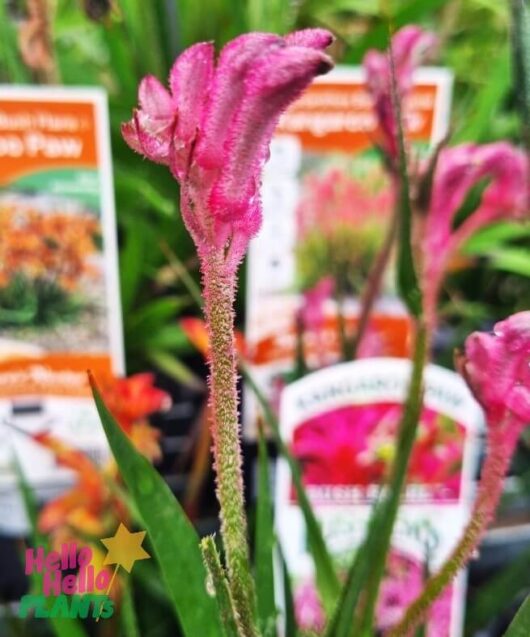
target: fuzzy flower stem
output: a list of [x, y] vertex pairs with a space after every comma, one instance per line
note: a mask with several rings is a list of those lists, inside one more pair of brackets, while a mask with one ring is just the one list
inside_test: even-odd
[[457, 574], [466, 564], [472, 556], [493, 517], [502, 493], [504, 479], [512, 457], [517, 438], [509, 436], [507, 441], [500, 436], [492, 436], [489, 442], [489, 451], [484, 464], [477, 496], [469, 522], [460, 541], [440, 570], [426, 581], [422, 594], [408, 608], [402, 620], [388, 633], [387, 637], [409, 637], [420, 624], [425, 621], [428, 610]]
[[221, 511], [221, 530], [226, 556], [230, 589], [243, 632], [242, 637], [253, 637], [257, 634], [254, 625], [254, 591], [248, 551], [247, 524], [244, 507], [242, 460], [239, 436], [237, 397], [237, 379], [233, 305], [235, 294], [235, 273], [226, 270], [223, 250], [217, 250], [202, 260], [205, 304], [205, 310], [210, 342], [210, 387], [212, 414], [212, 430], [214, 463], [217, 476], [217, 494]]

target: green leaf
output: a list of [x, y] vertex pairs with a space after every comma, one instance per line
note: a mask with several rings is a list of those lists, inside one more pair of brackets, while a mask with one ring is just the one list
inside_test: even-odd
[[504, 611], [509, 608], [520, 592], [530, 587], [530, 551], [526, 551], [490, 580], [480, 586], [474, 595], [466, 611], [466, 630], [467, 634], [473, 634], [485, 626]]
[[523, 137], [527, 150], [530, 150], [530, 8], [527, 0], [512, 0], [512, 28], [511, 33], [513, 58], [514, 80], [515, 91], [520, 114], [523, 125]]
[[160, 370], [168, 375], [175, 380], [199, 391], [204, 390], [205, 386], [204, 382], [189, 369], [185, 364], [172, 354], [163, 350], [150, 350], [147, 355], [148, 360], [156, 366]]
[[10, 17], [8, 13], [8, 3], [4, 2], [0, 2], [0, 81], [9, 81], [15, 83], [26, 83], [31, 82], [31, 74], [24, 64], [20, 56], [18, 44], [17, 29], [16, 25]]
[[139, 629], [138, 622], [134, 605], [134, 598], [131, 583], [131, 578], [128, 576], [122, 579], [123, 585], [123, 591], [120, 617], [121, 623], [125, 637], [141, 637]]
[[260, 31], [273, 32], [281, 34], [288, 32], [292, 28], [295, 15], [295, 11], [292, 3], [282, 0], [247, 0], [247, 16], [248, 28], [253, 31]]
[[163, 479], [148, 461], [134, 447], [104, 404], [94, 380], [91, 377], [91, 385], [97, 409], [111, 449], [123, 479], [136, 503], [155, 553], [169, 594], [186, 637], [223, 637], [217, 602], [206, 591], [206, 572], [199, 547], [199, 538], [180, 505]]
[[324, 608], [329, 615], [332, 611], [340, 594], [341, 586], [325, 543], [319, 523], [316, 518], [303, 484], [299, 465], [282, 438], [280, 431], [278, 420], [266, 398], [255, 382], [248, 368], [240, 362], [240, 371], [245, 381], [256, 397], [262, 409], [265, 420], [269, 427], [279, 451], [288, 464], [297, 498], [306, 526], [309, 549], [315, 564], [317, 587], [321, 597]]
[[502, 222], [489, 225], [472, 236], [466, 243], [462, 251], [469, 255], [480, 254], [486, 254], [493, 249], [497, 247], [501, 247], [504, 243], [509, 241], [530, 238], [530, 225], [513, 222]]
[[488, 135], [492, 120], [504, 101], [512, 80], [510, 72], [508, 47], [501, 45], [498, 54], [492, 62], [488, 79], [474, 97], [461, 120], [466, 123], [453, 136], [453, 143], [482, 140]]
[[150, 233], [146, 231], [145, 225], [141, 220], [138, 224], [127, 223], [125, 230], [125, 245], [120, 248], [119, 256], [121, 295], [122, 310], [124, 317], [128, 316], [131, 310], [142, 279], [144, 258], [146, 252]]
[[258, 487], [255, 542], [255, 563], [258, 615], [263, 635], [267, 637], [275, 633], [276, 613], [273, 560], [275, 543], [272, 502], [270, 490], [269, 467], [267, 450], [263, 432], [260, 429], [258, 447]]
[[413, 316], [418, 317], [422, 314], [422, 296], [417, 277], [414, 264], [412, 246], [412, 212], [408, 166], [402, 122], [400, 99], [397, 88], [394, 60], [391, 52], [391, 66], [393, 106], [397, 124], [397, 130], [399, 153], [399, 183], [400, 181], [398, 204], [399, 219], [398, 234], [397, 283], [399, 294]]
[[528, 637], [530, 634], [530, 595], [521, 606], [515, 618], [509, 627], [504, 637]]
[[[170, 321], [175, 322], [177, 315], [190, 301], [189, 297], [185, 296], [166, 296], [149, 301], [130, 315], [126, 323], [126, 341], [148, 341], [151, 335], [163, 327], [170, 327], [174, 329], [175, 325], [165, 325]], [[177, 326], [179, 335], [178, 340], [179, 347], [185, 348], [186, 342], [181, 329]]]
[[[405, 483], [408, 464], [415, 438], [422, 404], [423, 369], [425, 362], [427, 346], [426, 332], [424, 326], [418, 326], [416, 348], [408, 395], [399, 427], [396, 454], [388, 486], [388, 493], [375, 505], [365, 540], [357, 552], [350, 568], [340, 601], [327, 633], [327, 637], [348, 637], [369, 634], [373, 627], [375, 606], [385, 566], [394, 526], [397, 517], [401, 496]], [[360, 597], [364, 591], [361, 617], [355, 618]]]
[[489, 255], [489, 266], [497, 269], [527, 277], [530, 277], [530, 261], [528, 248], [507, 247], [507, 248], [496, 250]]
[[166, 218], [173, 218], [177, 213], [177, 208], [176, 201], [163, 196], [158, 189], [153, 186], [147, 179], [140, 176], [136, 173], [121, 167], [117, 167], [115, 171], [115, 185], [118, 196], [125, 196], [136, 199], [136, 205], [144, 204], [146, 208], [153, 211]]
[[297, 626], [295, 614], [294, 601], [290, 576], [285, 559], [280, 547], [278, 547], [279, 558], [281, 563], [283, 588], [284, 590], [284, 605], [285, 633], [286, 637], [297, 637]]

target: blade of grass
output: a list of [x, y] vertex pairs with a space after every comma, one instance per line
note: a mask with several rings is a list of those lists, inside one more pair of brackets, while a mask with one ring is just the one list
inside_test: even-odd
[[123, 479], [135, 501], [146, 528], [170, 596], [185, 637], [222, 637], [223, 633], [216, 601], [206, 591], [206, 573], [199, 547], [199, 538], [167, 484], [154, 468], [134, 447], [104, 404], [94, 380], [90, 374], [90, 381], [97, 409], [111, 449]]
[[274, 535], [272, 502], [270, 490], [269, 467], [267, 449], [263, 432], [260, 428], [258, 446], [258, 486], [255, 541], [255, 563], [258, 616], [264, 637], [269, 637], [274, 634], [276, 615], [274, 577], [274, 569], [273, 564], [275, 539]]
[[530, 595], [522, 605], [519, 610], [504, 636], [505, 637], [528, 637], [530, 634]]
[[327, 613], [331, 613], [340, 594], [340, 584], [330, 555], [325, 544], [321, 529], [313, 511], [303, 484], [299, 465], [284, 442], [280, 433], [279, 422], [264, 394], [257, 385], [245, 363], [240, 362], [239, 368], [243, 378], [256, 397], [261, 407], [266, 422], [269, 427], [279, 451], [288, 464], [297, 498], [306, 525], [309, 549], [313, 558], [315, 565], [317, 586]]

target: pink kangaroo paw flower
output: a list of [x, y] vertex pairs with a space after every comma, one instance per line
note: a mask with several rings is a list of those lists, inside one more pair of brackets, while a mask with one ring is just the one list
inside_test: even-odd
[[[430, 201], [425, 222], [422, 244], [423, 266], [423, 282], [426, 311], [430, 325], [434, 325], [437, 299], [448, 262], [473, 233], [490, 223], [504, 219], [518, 219], [528, 214], [528, 163], [525, 154], [506, 142], [499, 142], [481, 146], [466, 144], [442, 150], [435, 171]], [[483, 180], [489, 180], [478, 206], [458, 228], [454, 228], [456, 216], [472, 188], [479, 185]]]
[[[364, 57], [363, 64], [367, 77], [367, 86], [372, 97], [375, 113], [378, 120], [382, 136], [382, 147], [388, 158], [390, 165], [395, 165], [398, 156], [397, 135], [397, 123], [393, 105], [391, 67], [389, 54], [371, 50]], [[412, 86], [412, 80], [414, 71], [433, 50], [436, 43], [436, 38], [432, 33], [424, 31], [417, 26], [411, 25], [403, 28], [394, 35], [391, 42], [391, 48], [394, 61], [397, 87], [399, 98], [403, 101], [407, 98]]]
[[407, 610], [405, 616], [389, 633], [389, 637], [413, 634], [414, 629], [421, 623], [431, 605], [443, 592], [459, 571], [471, 558], [493, 518], [501, 496], [504, 478], [509, 467], [521, 432], [530, 425], [530, 310], [514, 315], [496, 324], [492, 334], [476, 333], [469, 336], [465, 345], [465, 352], [457, 358], [457, 365], [477, 400], [485, 411], [487, 427], [487, 452], [471, 517], [462, 538], [447, 561], [426, 583], [422, 593]]

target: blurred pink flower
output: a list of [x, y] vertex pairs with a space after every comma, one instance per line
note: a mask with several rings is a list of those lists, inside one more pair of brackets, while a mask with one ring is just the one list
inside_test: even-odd
[[[384, 632], [399, 622], [408, 606], [422, 592], [424, 580], [424, 563], [393, 548], [388, 558], [386, 573], [381, 586], [378, 603], [376, 611], [377, 627]], [[451, 610], [452, 588], [448, 588], [444, 594], [436, 601], [430, 612], [427, 624], [426, 637], [449, 637]]]
[[122, 126], [123, 137], [132, 148], [153, 161], [168, 165], [176, 179], [181, 183], [181, 209], [185, 223], [195, 242], [201, 258], [206, 260], [212, 251], [227, 250], [225, 263], [228, 270], [235, 270], [245, 252], [249, 239], [258, 231], [261, 221], [261, 206], [259, 190], [262, 167], [268, 156], [268, 145], [279, 117], [288, 105], [299, 96], [316, 75], [327, 72], [332, 66], [332, 60], [322, 52], [333, 40], [329, 31], [308, 29], [283, 37], [266, 33], [252, 33], [240, 36], [228, 43], [221, 52], [215, 66], [213, 43], [198, 43], [184, 51], [176, 60], [171, 70], [168, 90], [153, 76], [144, 77], [139, 89], [140, 108], [134, 112], [132, 120]]
[[379, 173], [367, 183], [366, 178], [362, 182], [353, 178], [342, 170], [337, 168], [332, 168], [323, 174], [309, 173], [304, 179], [302, 196], [297, 211], [297, 226], [302, 239], [310, 232], [315, 230], [326, 235], [343, 226], [359, 228], [370, 224], [382, 228], [387, 223], [392, 206], [393, 198], [391, 188], [382, 184]]
[[[363, 65], [366, 72], [368, 89], [372, 97], [375, 111], [383, 137], [382, 145], [391, 166], [395, 166], [398, 157], [397, 126], [392, 96], [392, 80], [390, 54], [371, 50], [366, 53], [363, 61]], [[409, 25], [398, 31], [392, 38], [391, 47], [395, 68], [395, 73], [398, 96], [403, 104], [412, 87], [413, 72], [422, 62], [425, 56], [433, 49], [436, 42], [435, 36], [431, 33], [423, 31], [419, 26]]]
[[[478, 230], [488, 224], [504, 219], [524, 217], [528, 212], [528, 163], [525, 154], [505, 141], [480, 146], [466, 144], [442, 150], [437, 163], [424, 226], [421, 230], [421, 246], [423, 257], [423, 286], [427, 319], [432, 326], [435, 321], [436, 305], [440, 289], [449, 261], [468, 239]], [[473, 188], [478, 186], [485, 180], [489, 180], [477, 208], [455, 229], [454, 225], [458, 213]]]
[[330, 276], [322, 278], [312, 289], [303, 292], [302, 297], [302, 304], [299, 313], [302, 324], [305, 330], [319, 332], [323, 327], [325, 321], [324, 308], [325, 302], [332, 297], [335, 286], [334, 279]]
[[458, 359], [460, 370], [468, 383], [477, 400], [484, 408], [488, 424], [488, 430], [491, 435], [500, 430], [504, 438], [509, 438], [514, 445], [522, 429], [530, 424], [530, 311], [526, 311], [514, 315], [496, 324], [491, 334], [477, 332], [470, 335], [466, 342], [464, 355]]
[[304, 582], [296, 588], [294, 596], [294, 605], [296, 621], [299, 628], [305, 631], [314, 631], [319, 632], [323, 630], [325, 626], [325, 615], [314, 582], [310, 580]]

